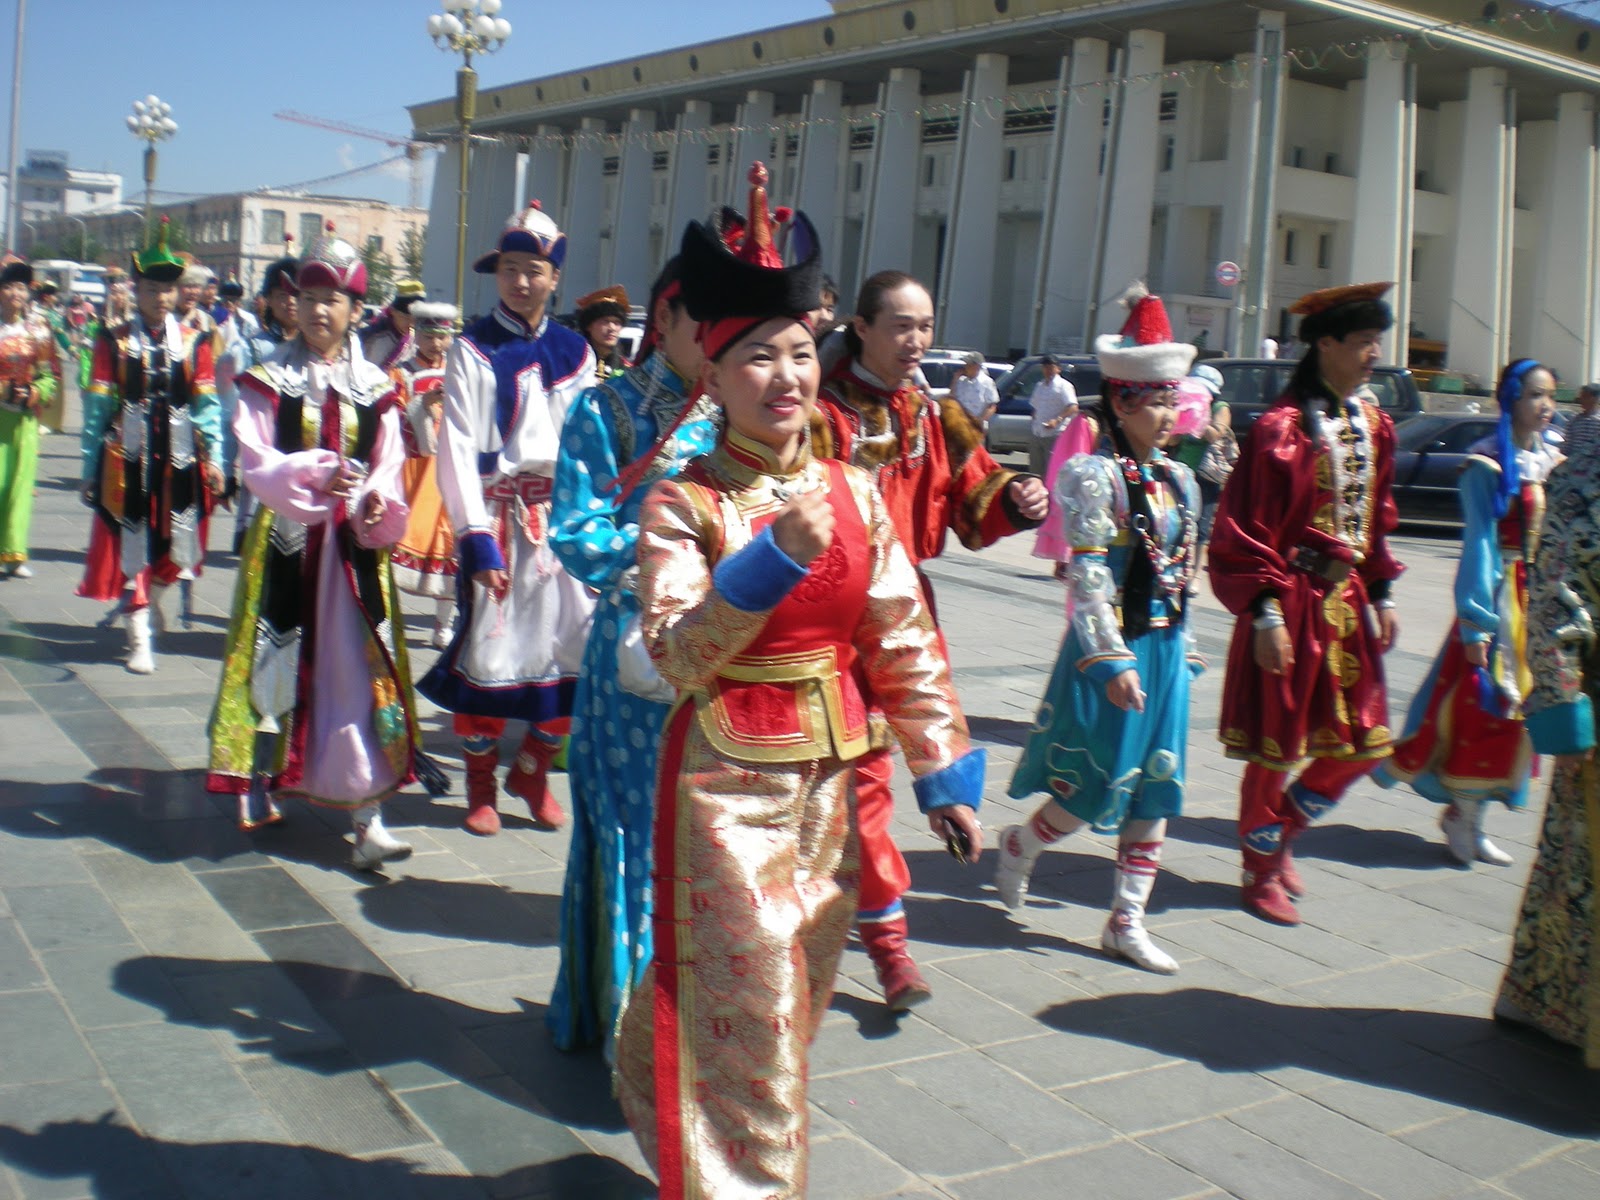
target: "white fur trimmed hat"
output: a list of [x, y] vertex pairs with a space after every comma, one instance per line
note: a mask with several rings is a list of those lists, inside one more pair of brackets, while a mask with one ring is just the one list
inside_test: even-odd
[[1120, 334], [1105, 334], [1095, 340], [1095, 351], [1103, 377], [1117, 382], [1142, 385], [1175, 384], [1188, 375], [1197, 352], [1195, 345], [1174, 341], [1170, 323], [1161, 299], [1149, 293], [1142, 283], [1136, 283], [1123, 295], [1122, 302], [1130, 308], [1130, 314]]

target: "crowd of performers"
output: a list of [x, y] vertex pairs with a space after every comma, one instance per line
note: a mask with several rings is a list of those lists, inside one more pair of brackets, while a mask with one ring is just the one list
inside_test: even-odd
[[[359, 327], [368, 283], [359, 254], [333, 230], [265, 274], [261, 323], [186, 302], [188, 265], [160, 239], [133, 257], [132, 308], [98, 330], [83, 387], [83, 496], [94, 512], [80, 594], [120, 605], [131, 672], [155, 671], [167, 591], [202, 574], [210, 520], [232, 502], [240, 563], [211, 728], [210, 790], [236, 796], [245, 829], [281, 822], [286, 797], [349, 810], [355, 868], [379, 869], [412, 853], [382, 822], [382, 801], [434, 767], [419, 750], [417, 693], [452, 714], [464, 766], [467, 830], [495, 835], [507, 793], [544, 829], [568, 823], [547, 781], [564, 755], [573, 813], [549, 1031], [562, 1049], [603, 1046], [626, 1114], [668, 1195], [787, 1196], [805, 1192], [807, 1056], [853, 926], [896, 1012], [932, 997], [907, 945], [908, 866], [890, 835], [894, 746], [932, 831], [964, 862], [979, 861], [986, 752], [971, 745], [924, 566], [954, 535], [972, 550], [1039, 527], [1066, 585], [1066, 635], [1008, 791], [1039, 806], [998, 836], [995, 884], [1006, 907], [1019, 910], [1044, 848], [1088, 825], [1118, 839], [1104, 951], [1154, 973], [1179, 970], [1145, 925], [1169, 822], [1183, 811], [1191, 680], [1203, 670], [1188, 621], [1201, 570], [1236, 622], [1225, 668], [1220, 739], [1243, 767], [1239, 814], [1245, 910], [1293, 926], [1309, 885], [1293, 857], [1296, 838], [1369, 772], [1440, 802], [1447, 852], [1463, 864], [1511, 861], [1483, 832], [1489, 807], [1526, 805], [1535, 752], [1555, 755], [1554, 786], [1497, 1014], [1578, 1046], [1600, 1067], [1600, 1005], [1593, 979], [1600, 769], [1592, 761], [1600, 575], [1600, 439], [1552, 447], [1553, 372], [1525, 358], [1504, 369], [1498, 432], [1473, 449], [1461, 483], [1465, 520], [1454, 624], [1398, 736], [1391, 729], [1382, 658], [1397, 639], [1393, 425], [1365, 387], [1392, 319], [1383, 283], [1317, 291], [1295, 305], [1306, 350], [1285, 391], [1202, 490], [1210, 442], [1235, 443], [1193, 346], [1175, 342], [1159, 298], [1135, 291], [1126, 328], [1098, 340], [1102, 401], [1071, 416], [1044, 477], [999, 466], [959, 403], [929, 399], [917, 376], [935, 321], [927, 287], [897, 271], [866, 280], [831, 367], [817, 347], [824, 292], [817, 236], [803, 213], [770, 213], [758, 163], [747, 210], [691, 224], [647, 297], [645, 337], [631, 366], [617, 348], [629, 298], [615, 287], [582, 298], [577, 332], [551, 320], [567, 239], [536, 203], [516, 214], [474, 269], [494, 279], [499, 303], [462, 329], [456, 311], [406, 284], [374, 326]], [[62, 371], [56, 340], [29, 305], [25, 263], [0, 267], [0, 570], [23, 578], [39, 422]], [[432, 604], [438, 659], [412, 687], [400, 592]], [[508, 723], [516, 751], [499, 773]]]

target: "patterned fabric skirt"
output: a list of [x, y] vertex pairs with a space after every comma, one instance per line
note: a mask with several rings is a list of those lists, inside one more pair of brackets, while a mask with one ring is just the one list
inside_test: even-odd
[[0, 410], [0, 563], [21, 563], [27, 559], [39, 445], [39, 421], [32, 416], [11, 410]]
[[1183, 797], [1191, 675], [1183, 628], [1155, 628], [1130, 643], [1147, 706], [1143, 712], [1121, 710], [1107, 700], [1104, 686], [1076, 667], [1085, 652], [1074, 631], [1069, 630], [1033, 726], [1007, 792], [1018, 799], [1043, 791], [1068, 811], [1105, 833], [1118, 833], [1129, 820], [1154, 820], [1180, 815]]
[[599, 601], [576, 688], [567, 768], [571, 787], [573, 822], [562, 901], [560, 970], [546, 1019], [558, 1048], [569, 1050], [604, 1040], [608, 1058], [613, 1054], [616, 1023], [651, 959], [651, 844], [658, 746], [669, 706], [635, 696], [617, 684], [617, 646], [623, 627], [636, 610], [632, 598], [613, 590]]
[[645, 1155], [659, 1173], [663, 1200], [691, 1196], [735, 1200], [797, 1200], [805, 1195], [809, 1152], [807, 1093], [809, 1049], [827, 1009], [844, 943], [856, 909], [857, 842], [851, 810], [851, 764], [834, 759], [755, 766], [723, 759], [710, 749], [690, 703], [674, 711], [662, 741], [655, 827], [655, 958], [641, 986], [651, 1002], [634, 1001], [623, 1015], [617, 1050], [617, 1097]]
[[1513, 940], [1512, 957], [1499, 994], [1550, 1037], [1582, 1049], [1588, 1067], [1600, 1069], [1600, 974], [1594, 959], [1600, 910], [1595, 901], [1600, 882], [1600, 766], [1591, 761], [1579, 766], [1557, 765], [1536, 855]]
[[437, 459], [433, 456], [408, 457], [402, 471], [402, 485], [411, 512], [405, 532], [392, 549], [391, 558], [396, 584], [403, 591], [414, 595], [438, 598], [455, 597], [457, 568], [454, 534], [437, 485]]

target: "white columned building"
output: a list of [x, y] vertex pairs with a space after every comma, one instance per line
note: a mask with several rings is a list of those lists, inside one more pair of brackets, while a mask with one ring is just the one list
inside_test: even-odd
[[[1600, 42], [1594, 21], [1552, 8], [1536, 22], [1501, 20], [1465, 0], [1415, 0], [1357, 8], [1288, 0], [1241, 23], [1233, 0], [1027, 0], [832, 0], [830, 12], [812, 19], [483, 90], [474, 133], [504, 146], [482, 144], [471, 180], [474, 254], [524, 195], [540, 197], [570, 237], [557, 308], [613, 278], [641, 293], [688, 223], [724, 202], [743, 207], [750, 161], [768, 162], [772, 204], [802, 207], [812, 218], [846, 311], [863, 276], [887, 267], [917, 273], [936, 294], [940, 339], [998, 356], [1083, 349], [1094, 332], [1121, 325], [1120, 293], [1141, 276], [1167, 298], [1177, 336], [1253, 354], [1261, 337], [1293, 338], [1292, 301], [1313, 288], [1366, 279], [1394, 279], [1398, 323], [1385, 352], [1468, 388], [1490, 384], [1508, 355], [1536, 354], [1570, 382], [1600, 374]], [[454, 270], [453, 102], [443, 97], [411, 107], [415, 134], [447, 145], [435, 182], [424, 276], [432, 294], [448, 294]], [[1226, 259], [1244, 269], [1239, 286], [1218, 283], [1216, 266]]]

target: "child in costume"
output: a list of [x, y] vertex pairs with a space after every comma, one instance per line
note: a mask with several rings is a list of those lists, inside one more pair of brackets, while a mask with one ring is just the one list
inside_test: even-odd
[[406, 530], [393, 550], [394, 575], [401, 590], [433, 601], [435, 605], [434, 647], [442, 648], [448, 644], [454, 623], [457, 580], [454, 536], [439, 491], [436, 472], [439, 427], [442, 419], [444, 363], [460, 320], [454, 305], [419, 301], [409, 308], [411, 351], [390, 370], [399, 390], [405, 416], [403, 423], [407, 457], [402, 479], [410, 515]]
[[25, 579], [33, 576], [27, 560], [38, 458], [40, 413], [60, 389], [60, 364], [51, 327], [28, 311], [28, 289], [34, 276], [31, 267], [21, 259], [11, 258], [0, 264], [0, 571], [10, 578]]
[[1068, 630], [1035, 724], [1013, 775], [1009, 793], [1019, 799], [1042, 791], [1050, 796], [1025, 824], [1008, 827], [1000, 836], [996, 885], [1008, 909], [1021, 906], [1035, 862], [1045, 847], [1087, 825], [1119, 836], [1115, 889], [1101, 948], [1158, 974], [1177, 972], [1177, 961], [1152, 942], [1143, 924], [1169, 820], [1182, 812], [1191, 677], [1202, 667], [1186, 622], [1188, 590], [1197, 565], [1198, 491], [1191, 471], [1162, 452], [1175, 422], [1175, 392], [1194, 358], [1194, 346], [1174, 341], [1160, 300], [1145, 299], [1133, 346], [1117, 335], [1103, 336], [1096, 347], [1105, 383], [1101, 419], [1109, 444], [1101, 451], [1068, 459], [1055, 484], [1071, 556], [1067, 581], [1071, 602]]
[[1534, 759], [1521, 707], [1533, 683], [1527, 659], [1529, 573], [1537, 557], [1546, 481], [1561, 457], [1544, 435], [1554, 411], [1555, 378], [1550, 370], [1526, 357], [1506, 366], [1496, 391], [1501, 414], [1498, 431], [1471, 447], [1458, 488], [1463, 512], [1462, 555], [1455, 581], [1457, 620], [1409, 711], [1404, 731], [1391, 756], [1373, 774], [1385, 787], [1407, 782], [1422, 795], [1445, 806], [1440, 819], [1449, 855], [1460, 864], [1510, 865], [1513, 859], [1482, 832], [1486, 810], [1496, 800], [1513, 809], [1525, 808]]

